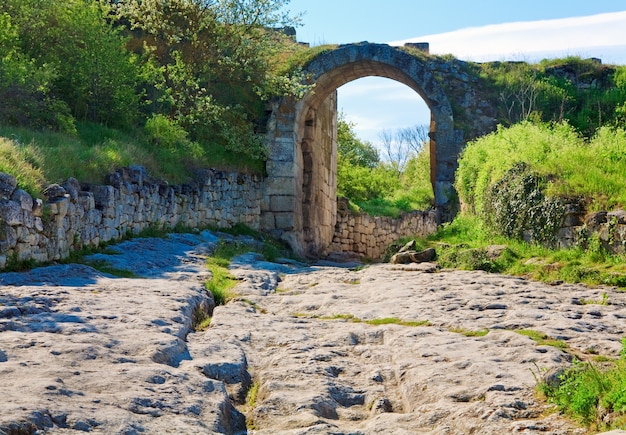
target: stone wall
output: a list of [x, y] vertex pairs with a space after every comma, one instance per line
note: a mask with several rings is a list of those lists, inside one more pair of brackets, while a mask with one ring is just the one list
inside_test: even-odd
[[128, 234], [135, 234], [151, 226], [173, 228], [179, 225], [192, 228], [210, 225], [223, 228], [242, 223], [259, 230], [260, 218], [260, 207], [263, 180], [261, 176], [206, 170], [196, 172], [193, 183], [177, 186], [171, 186], [150, 178], [142, 167], [123, 168], [108, 176], [105, 185], [81, 185], [74, 179], [69, 179], [61, 185], [51, 185], [44, 192], [47, 200], [34, 199], [26, 192], [18, 188], [15, 177], [0, 172], [0, 269], [6, 268], [7, 262], [33, 260], [39, 262], [46, 262], [65, 258], [73, 251], [86, 247], [94, 247], [102, 243], [119, 239]]
[[609, 252], [613, 254], [622, 254], [626, 253], [626, 210], [618, 210], [610, 212], [604, 211], [595, 212], [585, 215], [574, 206], [570, 206], [567, 210], [563, 225], [557, 235], [557, 244], [559, 248], [567, 248], [580, 247], [586, 249], [590, 248], [593, 243], [593, 239], [597, 238], [598, 242]]
[[337, 220], [333, 241], [330, 247], [330, 251], [337, 252], [353, 252], [362, 257], [378, 260], [382, 257], [387, 247], [394, 242], [403, 237], [412, 236], [426, 236], [437, 231], [437, 222], [436, 211], [414, 211], [403, 215], [396, 219], [388, 217], [374, 217], [364, 214], [352, 214], [348, 208], [347, 200], [339, 197], [338, 204]]

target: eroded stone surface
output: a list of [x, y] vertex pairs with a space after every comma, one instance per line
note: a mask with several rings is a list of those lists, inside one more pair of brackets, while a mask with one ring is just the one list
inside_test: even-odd
[[0, 433], [21, 429], [25, 431], [46, 430], [51, 432], [88, 431], [95, 433], [237, 433], [245, 429], [245, 419], [232, 405], [223, 382], [208, 377], [196, 369], [188, 344], [193, 313], [198, 307], [208, 310], [213, 306], [213, 301], [195, 277], [207, 275], [201, 253], [210, 241], [200, 236], [176, 236], [167, 240], [149, 239], [132, 241], [123, 246], [114, 264], [139, 272], [149, 272], [143, 268], [158, 260], [160, 269], [150, 269], [150, 278], [127, 279], [115, 278], [83, 265], [64, 265], [35, 269], [27, 273], [0, 273], [0, 396]]
[[[626, 295], [609, 289], [593, 289], [572, 285], [551, 286], [513, 277], [476, 272], [454, 271], [436, 272], [436, 267], [415, 269], [386, 265], [374, 265], [358, 271], [341, 268], [318, 267], [283, 273], [278, 292], [265, 296], [246, 281], [239, 286], [256, 308], [252, 311], [249, 301], [216, 308], [212, 329], [213, 333], [236, 330], [247, 357], [253, 379], [260, 384], [256, 407], [251, 414], [257, 434], [372, 433], [440, 434], [475, 433], [487, 434], [526, 433], [574, 434], [585, 432], [555, 414], [546, 413], [546, 406], [535, 400], [532, 388], [543, 371], [570, 365], [573, 353], [584, 359], [588, 351], [617, 357], [624, 334], [623, 318], [626, 314]], [[529, 338], [513, 331], [521, 329], [534, 329], [569, 344], [567, 353], [551, 346], [539, 346]], [[431, 326], [370, 325], [363, 321], [392, 317], [407, 321], [429, 321]], [[258, 262], [233, 272], [241, 277], [260, 266]], [[583, 304], [579, 301], [601, 301], [606, 291], [611, 305]], [[460, 332], [490, 330], [484, 337], [467, 337]]]
[[[200, 333], [191, 331], [191, 319], [198, 306], [210, 311], [212, 301], [201, 284], [207, 276], [203, 258], [216, 244], [216, 234], [176, 235], [164, 240], [138, 239], [116, 247], [118, 253], [95, 258], [135, 272], [140, 278], [116, 278], [82, 265], [58, 265], [22, 273], [0, 273], [0, 433], [20, 430], [54, 433], [245, 433], [244, 412], [248, 415], [249, 434], [447, 434], [472, 433], [581, 434], [585, 432], [535, 400], [533, 389], [538, 373], [569, 365], [573, 354], [585, 357], [588, 351], [616, 357], [620, 352], [626, 314], [626, 295], [613, 290], [570, 285], [550, 286], [512, 277], [475, 272], [439, 270], [435, 265], [406, 266], [376, 265], [355, 269], [329, 263], [313, 266], [287, 260], [272, 264], [251, 253], [233, 260], [232, 274], [240, 278], [240, 299], [215, 309], [210, 329]], [[539, 346], [529, 338], [516, 333], [517, 329], [534, 329], [569, 344], [568, 353], [551, 346]], [[392, 317], [407, 322], [430, 322], [422, 326], [372, 325], [365, 321]], [[253, 382], [260, 386], [253, 408], [246, 404], [245, 397]], [[467, 337], [460, 332], [490, 330], [484, 337]], [[606, 292], [610, 305], [589, 304], [603, 299]]]

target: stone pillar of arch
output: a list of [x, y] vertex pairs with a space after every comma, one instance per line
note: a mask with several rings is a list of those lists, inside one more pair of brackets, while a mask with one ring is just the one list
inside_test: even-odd
[[287, 96], [274, 104], [268, 127], [270, 153], [267, 163], [267, 180], [261, 212], [261, 227], [287, 241], [297, 254], [313, 257], [324, 255], [332, 240], [336, 216], [336, 131], [337, 113], [336, 89], [346, 83], [366, 76], [381, 76], [401, 82], [417, 92], [424, 100], [431, 111], [430, 141], [431, 145], [431, 177], [437, 209], [442, 220], [448, 220], [456, 214], [457, 200], [453, 185], [458, 156], [464, 144], [462, 132], [455, 130], [451, 106], [443, 90], [425, 61], [397, 48], [382, 44], [363, 43], [346, 45], [320, 55], [308, 64], [305, 71], [311, 78], [312, 89], [299, 101]]

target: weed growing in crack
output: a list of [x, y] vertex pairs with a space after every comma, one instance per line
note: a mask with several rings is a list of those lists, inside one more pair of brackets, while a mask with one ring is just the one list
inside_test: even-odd
[[192, 320], [192, 329], [197, 332], [201, 332], [207, 330], [209, 327], [212, 319], [208, 312], [200, 306], [197, 306], [194, 310]]
[[515, 330], [516, 333], [529, 337], [539, 345], [546, 345], [555, 347], [559, 349], [564, 350], [569, 347], [565, 341], [561, 340], [557, 340], [548, 336], [548, 335], [539, 331], [527, 329], [522, 329], [520, 330]]
[[[341, 313], [330, 316], [308, 316], [301, 314], [297, 317], [305, 317], [316, 318], [320, 320], [345, 320], [354, 323], [364, 323], [375, 326], [394, 324], [402, 326], [416, 327], [419, 326], [432, 326], [431, 322], [427, 320], [407, 321], [394, 317], [372, 319], [366, 320], [361, 319], [351, 314]], [[296, 316], [298, 313], [294, 313]]]
[[488, 334], [489, 330], [488, 329], [472, 330], [466, 329], [459, 327], [452, 327], [448, 329], [450, 332], [457, 333], [461, 334], [467, 337], [482, 337]]
[[250, 388], [247, 393], [246, 398], [246, 425], [248, 430], [251, 431], [256, 429], [256, 425], [251, 415], [253, 411], [257, 405], [257, 401], [260, 384], [259, 382], [255, 381]]
[[602, 297], [600, 300], [590, 299], [581, 298], [579, 301], [581, 305], [587, 305], [592, 304], [601, 305], [605, 305], [605, 306], [610, 304], [608, 294], [605, 292], [602, 293]]
[[432, 326], [431, 322], [427, 320], [411, 321], [405, 321], [398, 318], [392, 317], [384, 318], [374, 319], [363, 321], [366, 323], [372, 325], [383, 325], [394, 324], [404, 326], [414, 327], [421, 326]]

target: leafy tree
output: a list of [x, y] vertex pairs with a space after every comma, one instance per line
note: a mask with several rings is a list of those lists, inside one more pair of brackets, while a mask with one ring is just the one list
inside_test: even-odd
[[11, 19], [9, 13], [4, 12], [0, 14], [0, 124], [25, 126], [37, 129], [44, 128], [50, 128], [70, 132], [76, 131], [72, 120], [66, 105], [52, 96], [51, 91], [51, 83], [57, 76], [56, 71], [49, 65], [37, 66], [35, 62], [24, 54], [20, 46], [20, 35], [19, 28]]
[[380, 162], [378, 150], [369, 142], [360, 140], [356, 135], [354, 131], [355, 124], [346, 120], [344, 114], [339, 115], [337, 127], [337, 134], [338, 152], [339, 158], [347, 160], [350, 164], [366, 168], [375, 168]]
[[189, 131], [193, 139], [202, 142], [215, 142], [233, 151], [259, 158], [265, 157], [265, 144], [258, 134], [263, 132], [265, 111], [264, 100], [273, 95], [290, 92], [293, 88], [288, 85], [294, 81], [277, 79], [274, 70], [273, 57], [287, 38], [281, 33], [270, 29], [295, 22], [289, 16], [280, 12], [289, 1], [283, 0], [218, 0], [211, 2], [204, 0], [120, 0], [117, 4], [117, 17], [120, 22], [126, 22], [135, 33], [131, 48], [143, 57], [147, 74], [154, 84], [146, 89], [152, 110], [167, 115]]
[[[434, 196], [430, 182], [430, 162], [428, 147], [424, 147], [420, 137], [424, 129], [420, 127], [401, 129], [395, 132], [387, 132], [390, 136], [399, 137], [402, 142], [402, 146], [412, 148], [405, 154], [401, 172], [397, 162], [381, 161], [377, 150], [371, 143], [363, 141], [357, 137], [354, 131], [354, 124], [346, 121], [342, 114], [338, 122], [338, 160], [337, 177], [339, 194], [347, 197], [369, 213], [395, 216], [401, 211], [430, 208]], [[419, 152], [413, 150], [419, 148]]]
[[126, 38], [107, 20], [108, 12], [106, 5], [95, 0], [67, 0], [63, 2], [52, 0], [7, 0], [0, 5], [0, 12], [4, 11], [12, 17], [19, 29], [20, 48], [27, 58], [32, 59], [36, 68], [52, 70], [57, 72], [50, 83], [52, 92], [67, 103], [77, 119], [122, 126], [133, 120], [137, 110], [138, 99], [135, 90], [138, 74], [135, 57], [125, 49]]

